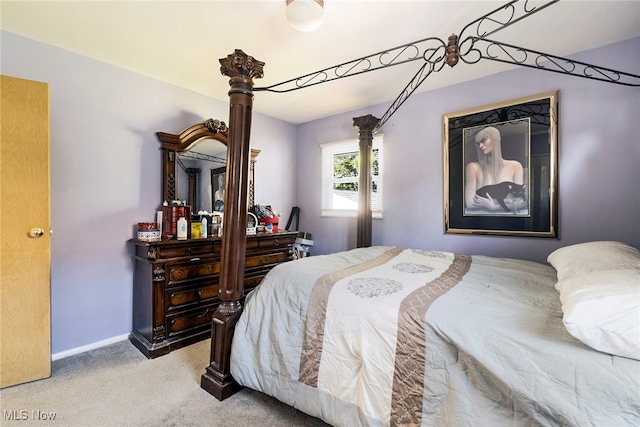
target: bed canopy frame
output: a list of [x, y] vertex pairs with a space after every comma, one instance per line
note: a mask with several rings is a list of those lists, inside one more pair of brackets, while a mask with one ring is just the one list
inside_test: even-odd
[[512, 45], [488, 38], [497, 32], [549, 7], [560, 0], [549, 1], [539, 6], [531, 6], [527, 0], [513, 0], [470, 23], [462, 29], [459, 36], [452, 34], [446, 42], [439, 38], [430, 37], [362, 57], [273, 85], [254, 88], [254, 79], [262, 78], [265, 64], [237, 49], [225, 58], [220, 59], [222, 74], [230, 78], [229, 102], [230, 106], [227, 142], [228, 146], [226, 180], [224, 228], [225, 232], [222, 238], [222, 259], [219, 296], [222, 302], [213, 317], [212, 326], [210, 363], [201, 379], [201, 387], [218, 399], [223, 400], [241, 389], [230, 374], [230, 356], [234, 327], [242, 311], [244, 256], [246, 245], [246, 215], [251, 123], [254, 92], [266, 91], [284, 93], [413, 61], [423, 61], [417, 71], [380, 119], [370, 115], [355, 117], [353, 125], [358, 128], [360, 162], [359, 179], [359, 205], [357, 219], [357, 247], [371, 246], [371, 167], [373, 136], [415, 91], [428, 76], [443, 69], [445, 65], [453, 68], [460, 60], [471, 65], [484, 59], [620, 85], [640, 87], [640, 76]]

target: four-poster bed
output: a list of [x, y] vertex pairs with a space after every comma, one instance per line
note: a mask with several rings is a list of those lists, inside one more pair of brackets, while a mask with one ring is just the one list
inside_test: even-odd
[[[237, 359], [232, 372], [242, 375], [244, 384], [263, 390], [330, 423], [349, 422], [360, 424], [473, 423], [475, 415], [486, 422], [511, 421], [577, 423], [591, 419], [592, 412], [580, 405], [595, 405], [602, 396], [589, 394], [575, 406], [554, 402], [581, 387], [552, 366], [569, 354], [581, 361], [569, 367], [588, 376], [597, 366], [604, 378], [616, 378], [616, 386], [606, 388], [619, 399], [599, 415], [625, 421], [638, 421], [639, 402], [629, 393], [638, 387], [637, 380], [624, 374], [638, 369], [638, 361], [594, 351], [573, 338], [562, 327], [562, 314], [555, 288], [556, 272], [551, 266], [435, 252], [423, 253], [395, 248], [371, 247], [370, 173], [368, 166], [373, 135], [430, 74], [461, 60], [470, 63], [486, 59], [629, 86], [640, 86], [639, 76], [530, 50], [487, 39], [490, 35], [555, 3], [555, 0], [528, 10], [527, 2], [513, 1], [464, 27], [460, 37], [453, 35], [445, 42], [436, 38], [424, 39], [265, 88], [254, 88], [254, 79], [262, 77], [264, 64], [239, 50], [220, 60], [222, 74], [230, 78], [230, 106], [225, 204], [229, 209], [224, 218], [220, 296], [222, 302], [212, 319], [211, 362], [202, 377], [201, 387], [222, 401], [241, 388], [231, 371], [232, 341]], [[247, 313], [242, 317], [244, 242], [246, 237], [247, 172], [253, 96], [256, 91], [284, 92], [420, 59], [425, 62], [381, 119], [369, 115], [353, 119], [359, 130], [361, 160], [357, 250], [284, 264], [273, 270], [247, 303]], [[410, 329], [395, 329], [394, 316], [410, 314], [407, 323], [416, 322], [424, 340], [437, 352], [425, 358], [414, 349], [389, 362], [395, 376], [378, 384], [376, 376], [367, 379], [381, 388], [357, 398], [340, 396], [360, 393], [345, 383], [345, 389], [332, 391], [326, 385], [327, 377], [348, 378], [349, 365], [327, 362], [334, 371], [319, 373], [320, 360], [309, 361], [327, 355], [321, 346], [338, 346], [324, 329], [309, 329], [306, 323], [342, 325], [342, 319], [328, 317], [329, 298], [331, 289], [341, 283], [354, 294], [373, 292], [371, 287], [358, 288], [370, 270], [383, 269], [383, 278], [372, 287], [378, 292], [386, 293], [390, 282], [399, 290], [415, 290], [418, 294], [434, 283], [437, 288], [432, 311], [430, 302], [419, 307], [388, 312], [370, 302], [380, 294], [370, 294], [365, 310], [386, 316], [387, 322], [370, 321], [362, 315], [362, 337], [366, 331], [412, 336]], [[524, 345], [533, 355], [540, 346], [551, 345], [555, 351], [520, 359], [521, 364], [505, 367], [519, 370], [526, 385], [515, 385], [475, 358], [477, 342], [456, 340], [468, 333], [475, 339], [495, 325], [491, 314], [502, 309], [519, 328], [492, 337], [500, 344], [482, 343], [489, 355], [503, 347]], [[419, 388], [403, 387], [403, 366], [420, 360]], [[549, 373], [549, 383], [531, 385], [535, 380], [524, 375], [528, 364], [541, 363], [541, 370]], [[391, 272], [396, 264], [423, 275], [420, 283], [399, 281]], [[287, 294], [276, 292], [272, 300], [285, 300], [278, 310], [268, 308], [268, 294], [278, 281], [288, 281]], [[362, 347], [362, 364], [369, 357], [385, 371], [388, 362], [365, 352], [384, 348], [384, 341]], [[464, 321], [479, 330], [461, 332], [450, 313], [466, 314], [475, 314]], [[638, 250], [624, 248], [623, 253], [631, 253], [626, 268], [638, 275]], [[294, 333], [276, 341], [283, 332], [267, 329], [283, 323]], [[422, 400], [422, 387], [432, 387], [433, 400]], [[240, 320], [243, 339], [233, 343], [234, 331]], [[392, 399], [375, 406], [377, 392]], [[267, 377], [259, 377], [258, 366], [267, 365]], [[565, 389], [553, 389], [554, 381], [565, 381]], [[472, 388], [479, 383], [485, 384], [483, 395]], [[531, 330], [525, 331], [528, 320], [522, 314], [531, 315]], [[469, 346], [468, 358], [462, 363], [464, 346]], [[290, 380], [284, 376], [291, 371], [300, 379]], [[466, 379], [475, 368], [480, 378]], [[547, 387], [560, 395], [544, 395]], [[542, 386], [529, 396], [525, 390]], [[552, 328], [548, 335], [540, 334], [547, 327]], [[438, 317], [433, 310], [449, 313]], [[267, 354], [277, 354], [276, 359], [267, 359]], [[254, 317], [263, 327], [250, 323]], [[485, 309], [476, 313], [476, 304]], [[433, 363], [436, 374], [428, 371]], [[470, 289], [476, 285], [485, 292]], [[356, 401], [372, 407], [360, 407]]]
[[[475, 426], [527, 425], [630, 426], [640, 423], [640, 327], [637, 321], [639, 313], [640, 252], [613, 242], [595, 242], [561, 249], [550, 258], [553, 266], [520, 260], [375, 246], [326, 255], [319, 255], [280, 265], [271, 271], [248, 299], [234, 333], [230, 373], [236, 380], [335, 426]], [[626, 336], [626, 342], [609, 342]], [[623, 318], [626, 325], [613, 325]]]

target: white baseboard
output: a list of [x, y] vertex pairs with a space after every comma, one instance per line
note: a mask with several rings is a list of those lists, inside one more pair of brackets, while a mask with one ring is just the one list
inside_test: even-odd
[[74, 348], [60, 352], [52, 354], [52, 361], [60, 359], [78, 354], [122, 341], [128, 339], [129, 333], [113, 337], [99, 341], [83, 346]]

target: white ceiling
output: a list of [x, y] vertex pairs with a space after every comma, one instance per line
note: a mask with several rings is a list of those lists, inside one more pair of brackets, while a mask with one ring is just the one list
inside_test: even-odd
[[[221, 75], [219, 60], [238, 49], [265, 63], [263, 78], [255, 81], [255, 86], [267, 86], [390, 48], [432, 36], [445, 40], [453, 33], [459, 34], [466, 24], [503, 5], [507, 1], [433, 1], [325, 0], [325, 21], [319, 29], [310, 33], [297, 32], [285, 20], [285, 0], [227, 1], [1, 1], [1, 25], [2, 29], [226, 101], [228, 97], [228, 78]], [[560, 56], [640, 36], [640, 1], [583, 1], [563, 0], [497, 33], [492, 38], [512, 44]], [[417, 61], [284, 94], [256, 93], [253, 110], [293, 123], [300, 123], [378, 103], [392, 103], [422, 63]], [[425, 91], [505, 70], [508, 66], [487, 61], [472, 65], [460, 62], [453, 70], [448, 67], [428, 77], [417, 91]], [[595, 64], [614, 68], [613, 64]]]

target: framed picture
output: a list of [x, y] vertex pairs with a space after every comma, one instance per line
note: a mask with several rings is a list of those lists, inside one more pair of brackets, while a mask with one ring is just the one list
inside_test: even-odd
[[445, 233], [548, 237], [557, 238], [557, 135], [558, 91], [452, 113], [444, 115], [444, 185]]
[[226, 167], [211, 169], [212, 209], [213, 212], [224, 212], [224, 200], [226, 177]]

